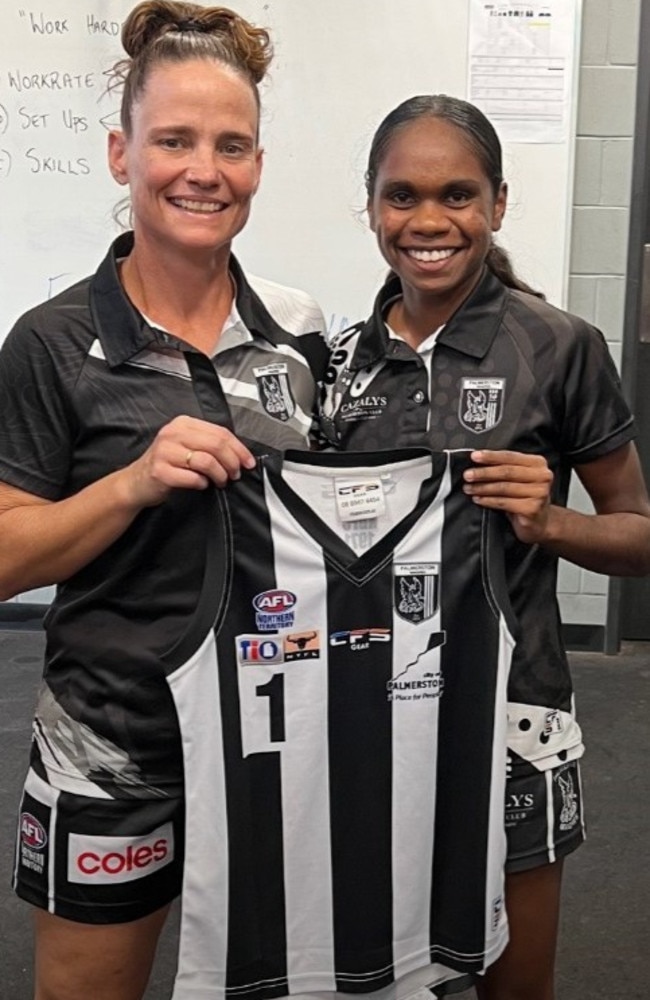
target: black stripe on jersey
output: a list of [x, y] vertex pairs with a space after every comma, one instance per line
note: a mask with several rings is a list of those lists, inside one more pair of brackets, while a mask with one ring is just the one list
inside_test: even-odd
[[[251, 983], [259, 983], [260, 994], [268, 998], [288, 993], [286, 954], [287, 950], [284, 893], [283, 834], [281, 787], [281, 749], [276, 753], [254, 753], [244, 759], [237, 672], [240, 668], [235, 653], [235, 636], [255, 632], [253, 602], [257, 593], [276, 587], [272, 536], [267, 509], [259, 488], [248, 488], [248, 477], [257, 478], [257, 470], [236, 484], [238, 491], [246, 494], [245, 502], [230, 505], [233, 524], [233, 543], [237, 552], [237, 563], [233, 577], [227, 621], [217, 635], [220, 678], [229, 837], [229, 883], [234, 890], [229, 899], [226, 992], [236, 997], [243, 986], [247, 995], [252, 995], [255, 988]], [[249, 528], [253, 517], [258, 525], [253, 533]]]
[[315, 332], [301, 335], [296, 341], [295, 346], [304, 356], [309, 366], [311, 372], [315, 380], [319, 382], [323, 380], [329, 359], [329, 349], [323, 336], [319, 332]]
[[[467, 505], [472, 501], [462, 493], [462, 468], [453, 464], [456, 480], [445, 505], [445, 529], [442, 535], [441, 628], [446, 630], [447, 641], [442, 648], [442, 671], [444, 679], [444, 696], [441, 700], [438, 737], [438, 782], [432, 883], [431, 940], [453, 953], [459, 950], [477, 956], [476, 969], [482, 968], [485, 943], [485, 889], [487, 873], [486, 834], [489, 828], [490, 780], [477, 782], [477, 775], [484, 775], [493, 750], [494, 704], [486, 705], [486, 691], [493, 691], [498, 663], [499, 625], [497, 618], [491, 619], [485, 633], [476, 637], [475, 647], [468, 656], [468, 637], [473, 619], [486, 621], [483, 581], [484, 557], [482, 526], [488, 512], [481, 518], [467, 518]], [[451, 621], [461, 608], [468, 630], [453, 627]], [[465, 562], [459, 562], [458, 537], [464, 537]], [[447, 954], [432, 947], [431, 959], [445, 961]], [[463, 968], [473, 972], [474, 965], [463, 962]]]
[[199, 515], [202, 519], [202, 531], [195, 536], [203, 540], [205, 551], [204, 575], [197, 604], [191, 622], [175, 644], [162, 654], [161, 661], [167, 674], [177, 670], [180, 665], [188, 661], [196, 652], [198, 647], [212, 628], [218, 628], [229, 598], [232, 569], [232, 525], [222, 489], [212, 488], [196, 495], [195, 501], [198, 512], [193, 515], [198, 522]]
[[[328, 691], [330, 810], [334, 944], [337, 989], [351, 994], [377, 989], [393, 981], [392, 953], [385, 943], [392, 940], [392, 802], [391, 783], [392, 741], [391, 706], [386, 694], [391, 675], [391, 642], [380, 655], [372, 644], [351, 654], [348, 645], [329, 646]], [[392, 562], [388, 559], [373, 580], [357, 591], [353, 618], [350, 611], [350, 587], [341, 587], [340, 575], [327, 560], [328, 602], [328, 635], [351, 626], [392, 629]], [[367, 971], [369, 967], [388, 971], [368, 982]]]
[[192, 376], [192, 382], [195, 393], [205, 420], [218, 424], [234, 432], [234, 426], [230, 409], [218, 375], [211, 360], [203, 354], [191, 351], [185, 351], [184, 356]]

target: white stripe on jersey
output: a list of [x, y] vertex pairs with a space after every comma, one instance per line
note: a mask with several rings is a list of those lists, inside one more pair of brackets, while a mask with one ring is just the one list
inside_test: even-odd
[[[309, 589], [298, 603], [293, 632], [319, 630], [322, 658], [320, 667], [306, 660], [304, 666], [285, 671], [286, 741], [282, 747], [282, 814], [289, 818], [284, 837], [284, 855], [288, 981], [291, 994], [298, 992], [306, 974], [309, 978], [309, 990], [336, 990], [332, 906], [330, 818], [330, 780], [328, 764], [328, 680], [327, 661], [328, 639], [327, 604], [321, 597], [328, 591], [322, 552], [313, 542], [296, 553], [295, 522], [269, 484], [267, 502], [274, 541], [276, 580], [309, 580]], [[317, 980], [314, 976], [314, 969], [322, 970]]]
[[556, 859], [555, 852], [555, 813], [553, 793], [553, 771], [547, 770], [544, 774], [546, 785], [547, 826], [547, 836], [548, 858], [549, 863], [553, 863]]
[[[205, 987], [209, 984], [211, 996], [225, 996], [229, 884], [227, 810], [222, 748], [222, 724], [218, 683], [218, 671], [214, 634], [211, 630], [203, 644], [190, 660], [168, 679], [181, 717], [187, 810], [191, 821], [187, 823], [183, 888], [184, 905], [180, 939], [178, 969], [172, 1000], [205, 996]], [[211, 967], [208, 973], [205, 968], [205, 955], [210, 956]], [[215, 857], [214, 844], [218, 845], [219, 856]]]
[[579, 788], [579, 800], [581, 805], [580, 812], [580, 822], [583, 840], [586, 838], [586, 830], [584, 810], [583, 805], [584, 801], [582, 783], [582, 774], [579, 765], [577, 768], [577, 776]]
[[191, 377], [185, 358], [179, 353], [174, 356], [162, 352], [148, 351], [142, 351], [133, 358], [125, 362], [129, 366], [155, 371], [190, 381]]
[[[177, 351], [169, 352], [162, 350], [154, 350], [146, 349], [139, 352], [125, 363], [131, 366], [163, 373], [182, 378], [189, 381], [191, 377], [188, 366], [182, 353]], [[88, 352], [88, 356], [105, 361], [105, 355], [100, 341], [95, 339]]]

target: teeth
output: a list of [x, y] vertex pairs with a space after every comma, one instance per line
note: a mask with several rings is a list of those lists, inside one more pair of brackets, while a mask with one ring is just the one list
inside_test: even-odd
[[221, 203], [198, 201], [187, 199], [176, 198], [172, 199], [175, 204], [182, 208], [194, 211], [203, 212], [207, 214], [214, 213], [222, 210], [223, 206]]
[[456, 252], [454, 248], [448, 248], [450, 249], [432, 250], [418, 250], [412, 249], [407, 251], [408, 255], [419, 261], [426, 262], [434, 262], [446, 259]]

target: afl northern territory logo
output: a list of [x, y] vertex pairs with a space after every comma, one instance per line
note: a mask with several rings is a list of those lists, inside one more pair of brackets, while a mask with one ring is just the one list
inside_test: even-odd
[[439, 564], [435, 563], [394, 564], [394, 607], [400, 617], [413, 624], [417, 624], [432, 617], [438, 609], [439, 599]]
[[461, 384], [461, 389], [459, 405], [459, 421], [468, 430], [474, 433], [481, 433], [489, 430], [497, 425], [502, 418], [505, 392], [505, 378], [463, 378]]

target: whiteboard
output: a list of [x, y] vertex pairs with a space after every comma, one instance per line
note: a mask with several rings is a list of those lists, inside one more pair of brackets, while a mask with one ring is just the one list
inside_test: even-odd
[[[244, 266], [254, 273], [310, 291], [321, 305], [333, 331], [367, 313], [386, 269], [367, 226], [363, 177], [371, 137], [380, 120], [393, 106], [413, 94], [442, 92], [466, 97], [469, 0], [242, 0], [232, 0], [238, 12], [271, 30], [277, 56], [262, 89], [262, 140], [265, 150], [263, 178], [247, 228], [233, 246]], [[94, 270], [118, 230], [111, 213], [125, 193], [112, 179], [106, 165], [107, 128], [117, 123], [118, 97], [105, 95], [105, 71], [122, 53], [118, 33], [133, 0], [16, 0], [2, 0], [3, 22], [0, 43], [0, 341], [20, 313]], [[510, 190], [510, 204], [500, 241], [511, 253], [518, 271], [557, 304], [565, 305], [574, 142], [552, 144], [504, 143], [504, 167]]]

